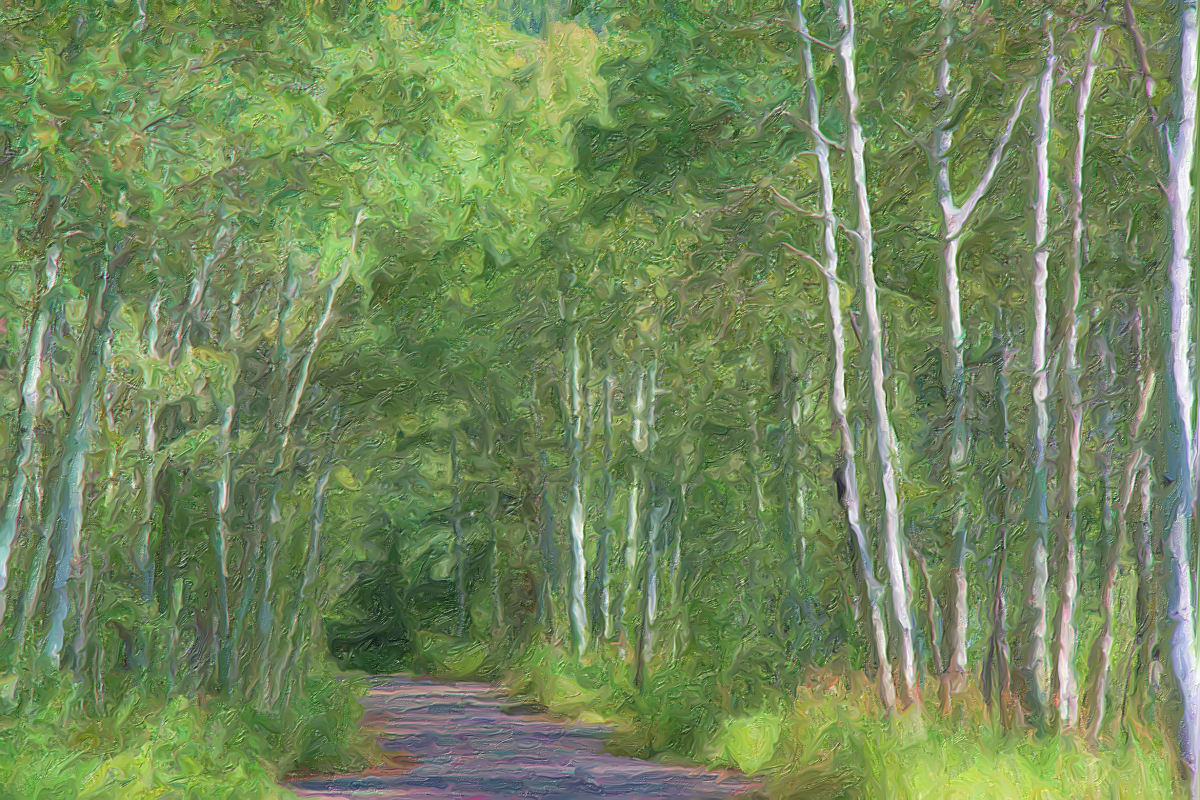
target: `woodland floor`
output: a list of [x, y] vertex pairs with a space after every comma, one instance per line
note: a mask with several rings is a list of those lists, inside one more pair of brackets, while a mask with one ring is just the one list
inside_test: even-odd
[[300, 797], [330, 800], [373, 798], [380, 800], [564, 800], [582, 798], [625, 800], [715, 800], [745, 793], [756, 785], [740, 775], [718, 774], [696, 767], [674, 766], [613, 755], [603, 751], [608, 731], [604, 726], [563, 723], [513, 701], [500, 687], [479, 683], [442, 684], [396, 675], [373, 677], [373, 689], [364, 700], [367, 710], [363, 724], [378, 729], [381, 746], [388, 755], [387, 765], [361, 774], [295, 777], [289, 785]]

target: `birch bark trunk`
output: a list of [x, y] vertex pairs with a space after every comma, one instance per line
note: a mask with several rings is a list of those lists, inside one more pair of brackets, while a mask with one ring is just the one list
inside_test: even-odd
[[596, 607], [594, 615], [598, 629], [597, 633], [603, 641], [609, 640], [612, 634], [610, 577], [609, 566], [609, 552], [614, 533], [612, 526], [613, 504], [615, 497], [615, 488], [611, 468], [613, 457], [613, 437], [612, 416], [616, 382], [612, 374], [606, 374], [603, 385], [604, 403], [603, 419], [604, 423], [604, 465], [603, 469], [604, 505], [604, 517], [600, 527], [596, 567], [597, 573]]
[[50, 539], [56, 559], [49, 596], [49, 626], [42, 650], [43, 654], [54, 668], [58, 667], [64, 642], [65, 622], [70, 606], [69, 582], [80, 552], [86, 458], [90, 449], [97, 391], [108, 364], [112, 332], [112, 319], [121, 303], [116, 291], [120, 274], [130, 255], [131, 242], [126, 241], [108, 263], [98, 281], [93, 325], [87, 354], [83, 360], [67, 431], [64, 436], [63, 455], [55, 493], [56, 501], [44, 522], [52, 531]]
[[61, 254], [58, 246], [51, 246], [48, 250], [44, 269], [36, 283], [38, 287], [34, 300], [35, 311], [29, 330], [24, 371], [21, 387], [17, 420], [17, 444], [10, 470], [10, 480], [0, 522], [0, 626], [2, 626], [7, 606], [7, 592], [9, 564], [33, 465], [36, 446], [36, 425], [41, 402], [40, 385], [45, 354], [45, 342], [50, 316], [50, 295], [57, 283]]
[[638, 373], [631, 406], [632, 424], [631, 440], [635, 451], [631, 461], [631, 475], [627, 506], [625, 538], [623, 552], [624, 579], [615, 610], [617, 617], [617, 634], [623, 638], [628, 638], [624, 622], [627, 611], [627, 605], [632, 599], [638, 572], [638, 533], [640, 529], [641, 489], [641, 464], [639, 460], [647, 448], [646, 417], [647, 402], [646, 395], [646, 371], [642, 368]]
[[[276, 526], [281, 517], [278, 507], [278, 498], [280, 490], [280, 474], [283, 470], [292, 427], [308, 382], [311, 365], [330, 321], [337, 295], [348, 278], [352, 261], [357, 252], [359, 228], [365, 213], [360, 210], [356, 215], [350, 230], [350, 248], [338, 272], [326, 287], [323, 306], [313, 328], [310, 340], [297, 367], [298, 374], [290, 390], [285, 392], [284, 404], [278, 426], [272, 471], [271, 509], [265, 532], [262, 591], [260, 595], [257, 623], [259, 636], [266, 653], [270, 653], [274, 630], [274, 609], [271, 598], [278, 541]], [[284, 322], [291, 309], [290, 301], [281, 312], [279, 343], [280, 353], [286, 353]], [[296, 290], [294, 286], [285, 289], [293, 301]], [[270, 685], [263, 685], [264, 696], [270, 696], [272, 691]], [[289, 372], [283, 371], [283, 386], [287, 389]], [[270, 674], [263, 674], [264, 682]]]
[[952, 22], [953, 0], [941, 0], [941, 55], [936, 75], [935, 99], [939, 113], [934, 124], [930, 153], [937, 199], [940, 210], [942, 327], [944, 336], [943, 357], [943, 378], [950, 405], [950, 437], [947, 455], [948, 474], [953, 498], [950, 544], [951, 564], [947, 583], [946, 602], [945, 649], [949, 657], [945, 665], [943, 695], [948, 698], [965, 691], [967, 674], [967, 617], [968, 609], [966, 567], [968, 518], [965, 467], [968, 459], [970, 443], [966, 420], [966, 379], [964, 363], [965, 336], [961, 304], [958, 264], [961, 238], [980, 202], [991, 188], [1015, 126], [1030, 90], [1028, 85], [1021, 92], [1001, 134], [994, 145], [983, 173], [960, 207], [955, 201], [950, 171], [950, 155], [953, 144], [953, 97], [951, 89], [949, 53], [953, 41]]
[[1168, 143], [1168, 171], [1166, 189], [1171, 239], [1163, 313], [1168, 324], [1165, 334], [1165, 472], [1167, 491], [1163, 508], [1165, 567], [1167, 590], [1166, 620], [1170, 633], [1168, 666], [1181, 701], [1178, 742], [1192, 798], [1200, 798], [1200, 669], [1197, 664], [1196, 639], [1189, 544], [1193, 485], [1195, 408], [1194, 386], [1189, 355], [1192, 316], [1191, 209], [1194, 188], [1192, 178], [1196, 144], [1198, 37], [1197, 0], [1179, 0], [1180, 43], [1175, 106]]
[[584, 527], [586, 512], [584, 502], [584, 467], [583, 463], [585, 404], [581, 384], [582, 367], [580, 358], [578, 330], [573, 330], [567, 367], [569, 418], [567, 422], [569, 429], [568, 439], [572, 466], [571, 508], [569, 514], [569, 524], [571, 547], [571, 578], [568, 611], [572, 648], [577, 657], [582, 656], [586, 649], [587, 638], [586, 587], [586, 558], [584, 548]]
[[1047, 52], [1044, 68], [1038, 84], [1038, 122], [1035, 130], [1034, 233], [1032, 300], [1033, 312], [1031, 354], [1032, 390], [1031, 435], [1032, 453], [1030, 471], [1028, 517], [1032, 539], [1027, 561], [1025, 594], [1021, 628], [1024, 651], [1017, 673], [1024, 684], [1024, 698], [1039, 725], [1044, 721], [1047, 704], [1046, 680], [1047, 650], [1048, 517], [1046, 452], [1049, 436], [1047, 341], [1047, 301], [1049, 209], [1049, 143], [1052, 121], [1052, 91], [1057, 60], [1053, 35], [1048, 14], [1046, 20]]
[[876, 576], [870, 543], [862, 526], [856, 467], [855, 445], [848, 418], [848, 404], [845, 387], [845, 333], [839, 280], [833, 186], [828, 144], [821, 132], [820, 102], [807, 26], [802, 4], [798, 0], [797, 7], [799, 29], [803, 38], [802, 53], [805, 68], [807, 107], [821, 184], [823, 248], [819, 266], [824, 277], [830, 348], [830, 410], [840, 447], [839, 462], [836, 472], [839, 500], [856, 553], [865, 590], [871, 638], [878, 666], [877, 671], [878, 692], [885, 708], [890, 712], [896, 709], [896, 694], [887, 647], [887, 633], [883, 601], [883, 587]]
[[1076, 540], [1079, 467], [1081, 445], [1082, 407], [1079, 387], [1078, 342], [1078, 308], [1080, 299], [1085, 227], [1083, 203], [1083, 174], [1086, 149], [1088, 112], [1096, 71], [1096, 60], [1105, 31], [1102, 23], [1095, 25], [1078, 84], [1075, 120], [1076, 138], [1070, 181], [1072, 230], [1071, 265], [1064, 298], [1060, 363], [1060, 404], [1059, 523], [1058, 548], [1062, 558], [1059, 569], [1059, 601], [1054, 671], [1059, 723], [1063, 728], [1074, 728], [1079, 722], [1079, 696], [1074, 664], [1076, 644], [1075, 610], [1078, 597], [1078, 545]]
[[1003, 316], [998, 313], [993, 341], [995, 356], [996, 402], [1000, 424], [996, 433], [995, 449], [998, 459], [997, 485], [991, 496], [992, 516], [996, 530], [996, 559], [989, 612], [991, 625], [982, 676], [985, 703], [990, 707], [992, 702], [992, 687], [994, 682], [1002, 722], [1007, 728], [1011, 723], [1012, 696], [1011, 683], [1011, 655], [1008, 640], [1007, 603], [1005, 595], [1005, 581], [1009, 552], [1009, 525], [1008, 514], [1012, 492], [1009, 486], [1010, 465], [1008, 400], [1010, 384], [1008, 375], [1013, 353], [1009, 344]]
[[873, 262], [874, 240], [865, 162], [865, 145], [863, 128], [858, 116], [860, 103], [858, 95], [855, 59], [855, 20], [852, 0], [839, 0], [837, 8], [842, 34], [836, 49], [842, 72], [843, 91], [846, 102], [847, 148], [850, 158], [858, 219], [854, 237], [857, 246], [866, 321], [865, 335], [869, 357], [876, 448], [884, 506], [880, 522], [889, 578], [891, 609], [896, 629], [900, 673], [907, 703], [916, 703], [919, 695], [912, 638], [912, 624], [907, 583], [895, 460], [895, 441], [890, 421], [885, 383], [882, 323], [878, 302]]
[[1106, 557], [1100, 596], [1100, 609], [1103, 619], [1102, 630], [1093, 643], [1089, 659], [1090, 684], [1085, 696], [1085, 706], [1092, 711], [1087, 726], [1087, 738], [1096, 743], [1106, 714], [1108, 681], [1113, 644], [1115, 588], [1122, 555], [1128, 540], [1128, 516], [1139, 474], [1146, 460], [1146, 453], [1141, 445], [1142, 427], [1147, 415], [1154, 385], [1154, 370], [1144, 343], [1140, 314], [1134, 328], [1135, 346], [1139, 364], [1139, 398], [1129, 427], [1129, 440], [1134, 443], [1121, 478], [1117, 503], [1115, 540], [1110, 544]]

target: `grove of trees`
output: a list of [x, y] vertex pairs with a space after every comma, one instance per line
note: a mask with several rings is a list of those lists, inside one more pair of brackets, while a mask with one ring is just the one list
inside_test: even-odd
[[1137, 741], [1167, 741], [1179, 791], [1200, 799], [1200, 653], [1197, 649], [1200, 325], [1195, 316], [1197, 2], [777, 0], [217, 0], [212, 3], [25, 1], [0, 10], [0, 411], [5, 463], [0, 504], [0, 713], [11, 722], [55, 704], [66, 718], [111, 719], [133, 697], [231, 703], [287, 720], [331, 664], [385, 670], [467, 659], [510, 663], [532, 648], [578, 664], [626, 664], [633, 694], [660, 691], [683, 670], [736, 710], [825, 671], [869, 674], [879, 718], [996, 726], [1014, 736], [1067, 737], [1098, 753]]

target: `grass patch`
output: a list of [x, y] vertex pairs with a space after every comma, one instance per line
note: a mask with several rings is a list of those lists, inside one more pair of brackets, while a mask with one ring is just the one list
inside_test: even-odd
[[248, 704], [211, 697], [203, 701], [177, 696], [165, 702], [131, 693], [99, 714], [85, 715], [78, 689], [66, 679], [39, 688], [33, 696], [0, 717], [0, 797], [21, 800], [148, 800], [160, 798], [210, 800], [253, 798], [280, 800], [295, 796], [278, 785], [279, 777], [295, 770], [354, 771], [367, 767], [373, 757], [373, 741], [359, 729], [361, 685], [326, 672], [308, 677], [303, 690], [280, 714], [257, 711]]
[[719, 675], [696, 662], [683, 661], [654, 670], [641, 692], [633, 684], [631, 666], [611, 649], [590, 653], [580, 663], [558, 648], [536, 646], [510, 663], [505, 682], [514, 692], [529, 697], [552, 712], [583, 721], [607, 721], [615, 727], [610, 750], [644, 758], [684, 758], [719, 768], [736, 768], [762, 779], [773, 798], [895, 798], [899, 800], [967, 800], [1001, 798], [1016, 800], [1105, 800], [1128, 797], [1165, 798], [1179, 796], [1167, 742], [1149, 737], [1094, 749], [1072, 735], [1037, 736], [1030, 732], [1006, 732], [985, 717], [977, 697], [969, 698], [958, 714], [947, 720], [930, 704], [920, 716], [911, 713], [889, 720], [883, 715], [865, 677], [848, 672], [813, 673], [805, 684], [790, 690], [763, 687], [748, 696], [733, 697], [720, 689]]

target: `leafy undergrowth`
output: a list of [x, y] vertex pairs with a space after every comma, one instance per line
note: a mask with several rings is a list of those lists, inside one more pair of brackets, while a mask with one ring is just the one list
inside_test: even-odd
[[249, 704], [212, 698], [202, 701], [177, 696], [164, 703], [131, 692], [101, 715], [83, 713], [83, 700], [68, 680], [38, 689], [34, 698], [0, 716], [0, 797], [28, 800], [113, 800], [261, 798], [271, 800], [295, 797], [277, 783], [280, 776], [295, 771], [350, 771], [364, 768], [373, 755], [368, 736], [359, 730], [359, 684], [327, 673], [314, 675], [306, 681], [303, 694], [295, 698], [281, 714], [257, 711]]
[[791, 692], [760, 687], [751, 703], [731, 697], [697, 664], [684, 662], [656, 669], [641, 692], [634, 687], [632, 668], [613, 651], [590, 654], [580, 663], [554, 647], [533, 647], [512, 662], [507, 674], [508, 686], [554, 712], [586, 722], [608, 721], [615, 729], [610, 750], [639, 757], [686, 758], [714, 767], [733, 767], [762, 779], [773, 798], [877, 798], [957, 800], [980, 798], [1100, 800], [1122, 797], [1169, 798], [1176, 795], [1166, 743], [1145, 741], [1093, 750], [1074, 737], [1010, 733], [985, 720], [978, 697], [967, 699], [954, 720], [943, 718], [931, 704], [921, 718], [909, 713], [890, 721], [883, 716], [865, 679], [821, 673]]

